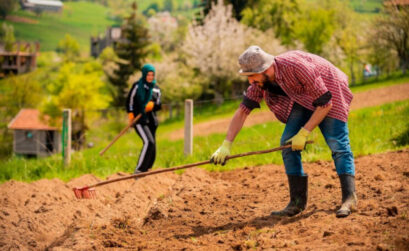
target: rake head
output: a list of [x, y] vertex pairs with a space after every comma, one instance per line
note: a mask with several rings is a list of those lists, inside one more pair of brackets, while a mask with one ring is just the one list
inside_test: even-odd
[[96, 193], [95, 189], [91, 188], [90, 189], [87, 185], [86, 187], [80, 188], [73, 188], [74, 193], [77, 199], [91, 199], [96, 198]]

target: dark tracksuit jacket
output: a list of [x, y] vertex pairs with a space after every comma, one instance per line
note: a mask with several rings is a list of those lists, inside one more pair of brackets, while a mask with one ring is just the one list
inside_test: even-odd
[[[158, 120], [156, 116], [156, 112], [161, 109], [161, 91], [159, 87], [155, 85], [152, 90], [152, 97], [151, 99], [154, 103], [154, 107], [152, 111], [147, 113], [143, 113], [141, 117], [135, 124], [135, 130], [143, 142], [143, 146], [140, 154], [138, 162], [135, 169], [135, 173], [140, 171], [141, 172], [145, 172], [149, 170], [153, 166], [156, 156], [156, 139], [155, 141], [156, 130], [158, 126]], [[138, 82], [135, 82], [130, 90], [127, 98], [126, 107], [128, 113], [133, 112], [136, 117], [140, 113], [138, 112], [144, 110], [143, 104], [138, 100], [136, 95], [138, 86]], [[148, 92], [150, 87], [145, 84], [144, 89]]]

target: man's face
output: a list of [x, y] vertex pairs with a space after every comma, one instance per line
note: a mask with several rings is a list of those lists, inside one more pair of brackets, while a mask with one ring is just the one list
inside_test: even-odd
[[261, 88], [263, 88], [268, 84], [272, 82], [269, 80], [267, 75], [263, 73], [259, 73], [261, 74], [255, 74], [248, 76], [248, 80], [251, 85], [256, 85]]
[[146, 81], [149, 83], [153, 83], [151, 82], [153, 81], [155, 76], [153, 72], [152, 71], [148, 72], [148, 73], [146, 77]]

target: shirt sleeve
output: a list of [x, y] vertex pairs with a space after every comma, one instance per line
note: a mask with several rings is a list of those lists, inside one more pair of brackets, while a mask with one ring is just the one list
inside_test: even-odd
[[241, 104], [240, 105], [240, 109], [241, 109], [247, 114], [249, 114], [252, 110], [256, 108], [260, 108], [260, 103], [263, 97], [263, 90], [256, 86], [252, 85], [250, 86], [249, 86], [243, 98], [243, 100]]
[[135, 103], [135, 98], [138, 85], [136, 84], [134, 84], [131, 88], [128, 94], [126, 102], [126, 109], [128, 113], [133, 112], [134, 112], [135, 108], [134, 110], [136, 104]]
[[313, 106], [316, 107], [326, 107], [331, 104], [332, 95], [330, 91], [327, 92], [315, 100], [313, 102]]
[[328, 90], [320, 74], [317, 70], [315, 66], [311, 63], [305, 60], [301, 60], [293, 65], [295, 76], [300, 83], [304, 86], [304, 89], [307, 95], [311, 96], [314, 101], [323, 95], [328, 92]]

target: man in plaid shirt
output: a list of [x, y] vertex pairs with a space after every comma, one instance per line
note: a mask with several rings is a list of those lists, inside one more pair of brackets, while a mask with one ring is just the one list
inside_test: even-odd
[[263, 98], [269, 108], [281, 122], [286, 124], [280, 143], [283, 145], [291, 143], [292, 147], [283, 150], [282, 155], [289, 183], [290, 195], [290, 201], [286, 208], [280, 211], [274, 211], [271, 215], [292, 216], [297, 214], [305, 209], [307, 203], [308, 185], [308, 176], [304, 173], [301, 160], [301, 152], [305, 147], [305, 143], [310, 132], [318, 126], [332, 152], [332, 156], [340, 180], [342, 191], [342, 206], [336, 213], [336, 217], [347, 217], [356, 206], [357, 200], [355, 189], [355, 171], [353, 155], [350, 148], [348, 127], [347, 123], [352, 94], [348, 86], [348, 80], [346, 75], [328, 61], [316, 55], [300, 51], [290, 51], [275, 57], [265, 52], [258, 46], [250, 46], [239, 58], [239, 63], [241, 67], [240, 74], [247, 76], [250, 84], [244, 97], [231, 122], [227, 132], [226, 138], [223, 143], [210, 159], [215, 163], [224, 165], [234, 139], [241, 129], [248, 115], [252, 109], [261, 107], [259, 104]]

